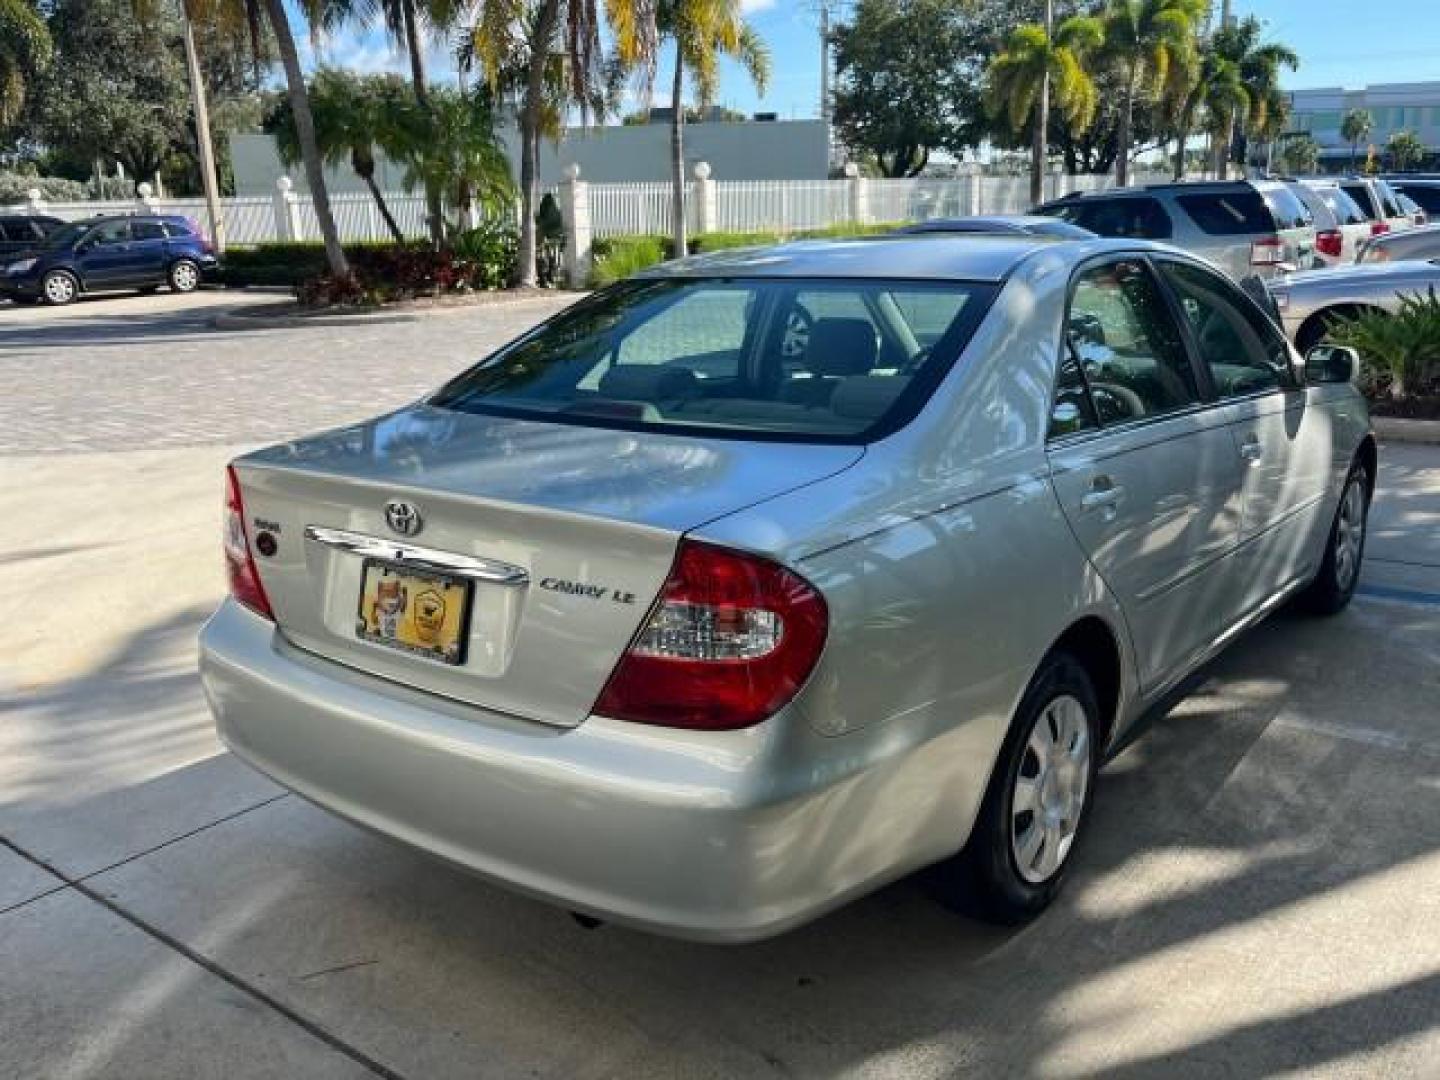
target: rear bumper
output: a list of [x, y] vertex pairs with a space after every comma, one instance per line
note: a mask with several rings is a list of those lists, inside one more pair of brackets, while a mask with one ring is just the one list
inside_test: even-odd
[[201, 634], [201, 677], [222, 738], [237, 754], [291, 789], [346, 818], [546, 901], [650, 931], [700, 940], [745, 941], [778, 934], [882, 882], [942, 856], [965, 839], [947, 827], [938, 844], [911, 827], [915, 817], [901, 801], [916, 797], [916, 768], [925, 771], [925, 744], [888, 756], [842, 755], [841, 738], [810, 759], [781, 744], [784, 732], [807, 727], [778, 718], [746, 732], [676, 732], [592, 717], [576, 728], [562, 729], [513, 720], [411, 691], [301, 652], [282, 640], [272, 625], [228, 599]]

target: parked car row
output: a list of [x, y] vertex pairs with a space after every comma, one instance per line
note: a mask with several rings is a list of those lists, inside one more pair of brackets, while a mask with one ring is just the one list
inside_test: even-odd
[[6, 242], [0, 249], [0, 296], [21, 303], [68, 304], [84, 293], [120, 289], [150, 291], [167, 285], [177, 293], [191, 292], [219, 267], [214, 247], [193, 220], [177, 215], [133, 214], [95, 218], [69, 223], [33, 215], [0, 218]]

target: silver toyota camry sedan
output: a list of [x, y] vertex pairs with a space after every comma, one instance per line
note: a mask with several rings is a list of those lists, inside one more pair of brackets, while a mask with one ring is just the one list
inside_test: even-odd
[[1377, 452], [1347, 350], [1321, 346], [1303, 362], [1260, 308], [1210, 266], [1173, 249], [1129, 241], [939, 236], [800, 244], [695, 258], [659, 268], [586, 298], [398, 413], [240, 457], [228, 470], [224, 546], [232, 593], [202, 633], [202, 678], [222, 736], [237, 754], [303, 796], [353, 821], [574, 912], [687, 938], [735, 942], [777, 934], [903, 874], [931, 865], [939, 892], [1002, 921], [1030, 917], [1053, 899], [1083, 834], [1100, 764], [1142, 714], [1239, 633], [1294, 595], [1321, 613], [1345, 606], [1359, 573]]

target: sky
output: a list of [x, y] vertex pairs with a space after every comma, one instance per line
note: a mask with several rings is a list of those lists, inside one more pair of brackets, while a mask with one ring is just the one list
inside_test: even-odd
[[[1300, 71], [1284, 74], [1285, 89], [1339, 86], [1354, 88], [1378, 82], [1440, 81], [1440, 0], [1381, 0], [1372, 4], [1343, 0], [1234, 0], [1233, 8], [1238, 16], [1253, 15], [1265, 21], [1270, 36], [1291, 46], [1302, 56]], [[729, 62], [723, 66], [719, 103], [743, 112], [773, 111], [788, 119], [818, 116], [820, 89], [819, 0], [741, 0], [749, 18], [772, 51], [772, 79], [766, 95], [758, 95], [743, 71]], [[408, 66], [379, 31], [348, 30], [322, 45], [321, 55], [326, 62], [359, 70], [408, 72]], [[668, 104], [671, 65], [668, 50], [659, 64], [652, 104]], [[438, 43], [431, 51], [430, 68], [434, 79], [454, 78], [454, 63]], [[316, 62], [308, 41], [300, 41], [307, 66]], [[637, 94], [632, 94], [632, 107], [643, 104]], [[831, 0], [832, 8], [845, 6], [838, 0]]]

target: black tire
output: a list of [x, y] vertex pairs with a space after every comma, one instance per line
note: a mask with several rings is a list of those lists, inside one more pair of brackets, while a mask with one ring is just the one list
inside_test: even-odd
[[80, 285], [78, 279], [66, 270], [51, 270], [45, 274], [41, 281], [41, 295], [45, 303], [52, 306], [62, 306], [73, 302], [80, 294]]
[[171, 290], [176, 293], [187, 293], [195, 291], [201, 283], [201, 273], [199, 265], [191, 259], [181, 258], [172, 263], [168, 272], [168, 279]]
[[[1084, 666], [1067, 652], [1054, 652], [1045, 659], [1023, 697], [1000, 754], [967, 845], [962, 852], [937, 868], [937, 884], [943, 901], [967, 913], [1001, 924], [1016, 924], [1034, 917], [1048, 906], [1060, 890], [1088, 820], [1101, 753], [1099, 707], [1093, 684]], [[1015, 811], [1016, 789], [1022, 774], [1037, 768], [1038, 782], [1029, 790], [1044, 792], [1047, 780], [1029, 744], [1039, 725], [1055, 730], [1048, 713], [1063, 700], [1079, 705], [1089, 754], [1083, 769], [1084, 784], [1070, 835], [1059, 848], [1058, 865], [1038, 878], [1034, 864], [1023, 872], [1016, 851], [1028, 829], [1016, 836], [1016, 820], [1023, 820], [1026, 810]], [[1030, 811], [1032, 827], [1037, 823], [1036, 811]]]
[[[1359, 580], [1368, 530], [1368, 514], [1372, 483], [1365, 463], [1358, 461], [1351, 465], [1327, 539], [1325, 553], [1316, 576], [1302, 595], [1303, 604], [1315, 614], [1332, 615], [1341, 611], [1350, 603]], [[1358, 509], [1358, 537], [1355, 532], [1356, 522], [1352, 519]]]

